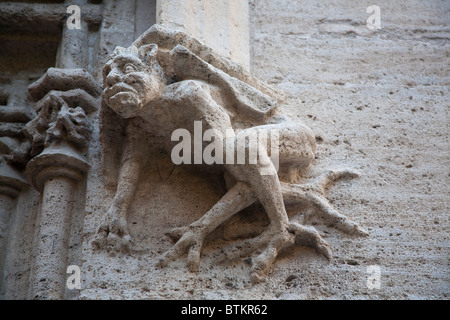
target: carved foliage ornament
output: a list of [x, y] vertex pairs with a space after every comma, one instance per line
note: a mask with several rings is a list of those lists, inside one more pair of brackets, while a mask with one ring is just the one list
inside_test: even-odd
[[50, 68], [43, 76], [29, 87], [29, 92], [35, 101], [35, 109], [37, 116], [27, 124], [25, 130], [32, 142], [32, 148], [31, 152], [32, 156], [39, 154], [45, 147], [62, 142], [72, 144], [76, 147], [82, 149], [86, 147], [89, 135], [92, 129], [90, 122], [86, 115], [96, 109], [98, 102], [96, 98], [99, 96], [99, 86], [93, 77], [82, 69], [62, 69]]

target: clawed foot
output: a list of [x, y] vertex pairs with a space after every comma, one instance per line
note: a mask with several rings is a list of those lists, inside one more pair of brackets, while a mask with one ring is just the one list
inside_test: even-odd
[[251, 264], [250, 276], [252, 283], [259, 283], [270, 270], [280, 251], [284, 249], [295, 245], [302, 246], [309, 246], [314, 248], [318, 253], [324, 255], [330, 262], [332, 259], [332, 251], [328, 244], [313, 227], [303, 226], [294, 222], [290, 222], [285, 229], [276, 233], [268, 231], [254, 238], [248, 239], [238, 244], [224, 248], [217, 259], [217, 262], [223, 262], [232, 261], [245, 258], [253, 254], [253, 257], [245, 259]]
[[359, 173], [350, 169], [341, 169], [339, 170], [330, 170], [326, 171], [316, 178], [310, 183], [301, 185], [282, 183], [282, 190], [285, 203], [288, 203], [311, 209], [308, 214], [305, 210], [305, 215], [304, 223], [309, 223], [313, 217], [317, 217], [326, 225], [330, 227], [334, 227], [339, 230], [350, 235], [359, 236], [367, 236], [368, 232], [339, 212], [333, 208], [325, 196], [325, 192], [329, 186], [338, 180], [346, 178], [354, 178], [359, 177]]
[[[245, 240], [236, 245], [224, 248], [217, 259], [217, 262], [233, 261], [239, 258], [244, 258], [256, 252], [256, 255], [250, 259], [252, 265], [250, 276], [253, 283], [259, 282], [269, 271], [281, 250], [293, 245], [306, 246], [311, 246], [319, 253], [325, 256], [328, 260], [332, 260], [332, 253], [328, 244], [313, 227], [309, 227], [303, 226], [294, 222], [289, 222], [288, 226], [283, 228], [269, 228], [259, 236]], [[202, 229], [191, 225], [188, 227], [177, 228], [171, 231], [168, 236], [175, 240], [179, 239], [176, 243], [173, 248], [166, 252], [159, 260], [157, 267], [164, 267], [188, 251], [187, 263], [188, 269], [192, 272], [196, 272], [199, 268], [201, 252], [206, 234]]]
[[177, 228], [167, 235], [175, 241], [179, 239], [174, 246], [161, 257], [156, 267], [164, 267], [188, 251], [187, 263], [188, 269], [192, 272], [197, 272], [199, 268], [201, 252], [206, 234], [203, 228], [196, 226], [193, 224], [187, 227]]
[[[247, 239], [229, 247], [224, 248], [217, 259], [217, 262], [230, 261], [251, 256], [253, 257], [245, 260], [251, 263], [250, 277], [253, 283], [259, 282], [269, 271], [281, 250], [295, 245], [304, 246], [310, 246], [331, 261], [332, 257], [332, 251], [329, 245], [320, 235], [315, 228], [290, 221], [285, 225], [274, 227], [278, 224], [271, 225], [261, 234], [253, 238]], [[316, 217], [329, 226], [351, 235], [364, 236], [369, 235], [366, 231], [333, 208], [325, 196], [326, 189], [334, 182], [340, 179], [359, 177], [358, 173], [349, 169], [328, 170], [308, 184], [293, 184], [281, 183], [283, 198], [286, 203], [297, 205], [303, 209], [310, 209], [311, 214], [305, 217], [305, 222], [309, 221], [311, 217]], [[204, 240], [207, 235], [205, 231], [208, 226], [195, 222], [189, 226], [174, 229], [168, 235], [172, 240], [177, 241], [173, 248], [163, 255], [157, 265], [159, 267], [164, 267], [184, 254], [188, 252], [187, 264], [190, 271], [196, 272], [199, 267], [201, 251], [203, 246]], [[249, 192], [248, 186], [242, 185], [242, 193]]]
[[128, 252], [131, 247], [131, 237], [129, 234], [126, 218], [116, 213], [118, 212], [114, 208], [110, 208], [107, 213], [105, 218], [99, 229], [95, 239], [94, 239], [92, 243], [95, 248], [100, 249], [106, 250], [113, 255], [118, 252]]

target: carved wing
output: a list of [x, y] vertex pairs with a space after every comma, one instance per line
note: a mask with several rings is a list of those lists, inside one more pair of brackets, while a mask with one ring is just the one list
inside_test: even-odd
[[282, 102], [285, 98], [283, 94], [253, 76], [240, 65], [216, 53], [211, 48], [189, 35], [181, 29], [169, 28], [163, 25], [154, 25], [133, 43], [134, 46], [139, 47], [153, 43], [158, 45], [157, 59], [167, 75], [174, 78], [178, 81], [191, 79], [196, 80], [201, 80], [221, 88], [227, 97], [233, 113], [237, 114], [242, 120], [261, 124], [275, 112], [278, 103]]
[[262, 81], [253, 76], [240, 65], [214, 52], [213, 49], [204, 44], [181, 29], [169, 28], [163, 25], [155, 24], [133, 42], [136, 47], [140, 47], [144, 45], [154, 43], [158, 45], [158, 62], [162, 65], [165, 70], [171, 70], [171, 65], [170, 52], [178, 45], [185, 47], [201, 60], [215, 68], [219, 69], [224, 73], [243, 82], [270, 97], [275, 99], [279, 103], [285, 100], [283, 93], [271, 87]]
[[273, 114], [277, 106], [277, 101], [273, 98], [250, 85], [236, 78], [231, 76], [219, 69], [208, 63], [182, 45], [178, 45], [170, 51], [171, 65], [178, 81], [191, 79], [202, 80], [210, 84], [215, 85], [221, 89], [241, 118], [245, 118], [257, 121], [262, 124]]

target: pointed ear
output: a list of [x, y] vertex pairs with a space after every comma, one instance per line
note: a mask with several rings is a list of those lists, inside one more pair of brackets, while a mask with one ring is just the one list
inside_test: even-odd
[[126, 50], [126, 48], [118, 46], [114, 49], [114, 50], [112, 55], [114, 56], [124, 53]]
[[150, 63], [156, 59], [156, 55], [158, 50], [158, 46], [155, 44], [147, 44], [149, 45], [145, 45], [139, 48], [139, 56], [141, 59], [142, 60], [148, 63]]

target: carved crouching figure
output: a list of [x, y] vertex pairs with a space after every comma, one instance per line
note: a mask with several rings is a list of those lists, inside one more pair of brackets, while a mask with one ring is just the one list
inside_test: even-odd
[[[324, 196], [325, 189], [332, 182], [343, 177], [353, 177], [357, 174], [350, 170], [328, 171], [305, 186], [280, 181], [280, 177], [288, 177], [293, 170], [300, 170], [309, 166], [315, 157], [315, 137], [307, 126], [286, 121], [276, 121], [274, 115], [276, 104], [275, 100], [250, 85], [231, 76], [201, 59], [184, 46], [177, 45], [166, 55], [164, 69], [159, 62], [159, 49], [156, 43], [144, 44], [140, 43], [126, 49], [118, 48], [103, 69], [103, 108], [110, 108], [124, 120], [126, 135], [121, 154], [116, 193], [94, 245], [112, 250], [128, 250], [131, 242], [127, 226], [127, 213], [134, 195], [145, 150], [141, 147], [148, 135], [164, 146], [169, 154], [175, 143], [171, 139], [172, 131], [183, 127], [193, 133], [194, 121], [202, 121], [202, 130], [214, 129], [216, 141], [225, 148], [232, 148], [234, 153], [238, 153], [236, 140], [251, 130], [255, 131], [277, 129], [279, 134], [279, 172], [271, 160], [268, 148], [260, 148], [256, 163], [211, 165], [201, 163], [201, 167], [210, 167], [231, 177], [232, 184], [225, 195], [203, 217], [189, 225], [172, 231], [171, 236], [178, 240], [173, 247], [161, 257], [158, 266], [164, 267], [188, 251], [187, 264], [191, 271], [198, 270], [203, 243], [206, 236], [232, 216], [258, 200], [265, 209], [270, 222], [265, 231], [257, 237], [244, 240], [237, 246], [223, 249], [223, 259], [234, 259], [256, 253], [252, 260], [251, 279], [255, 282], [259, 281], [270, 269], [281, 249], [294, 245], [310, 245], [329, 259], [333, 256], [328, 245], [314, 228], [291, 222], [286, 212], [285, 203], [292, 203], [312, 210], [326, 223], [348, 233], [361, 235], [367, 233], [332, 208]], [[238, 132], [237, 128], [246, 130]]]

